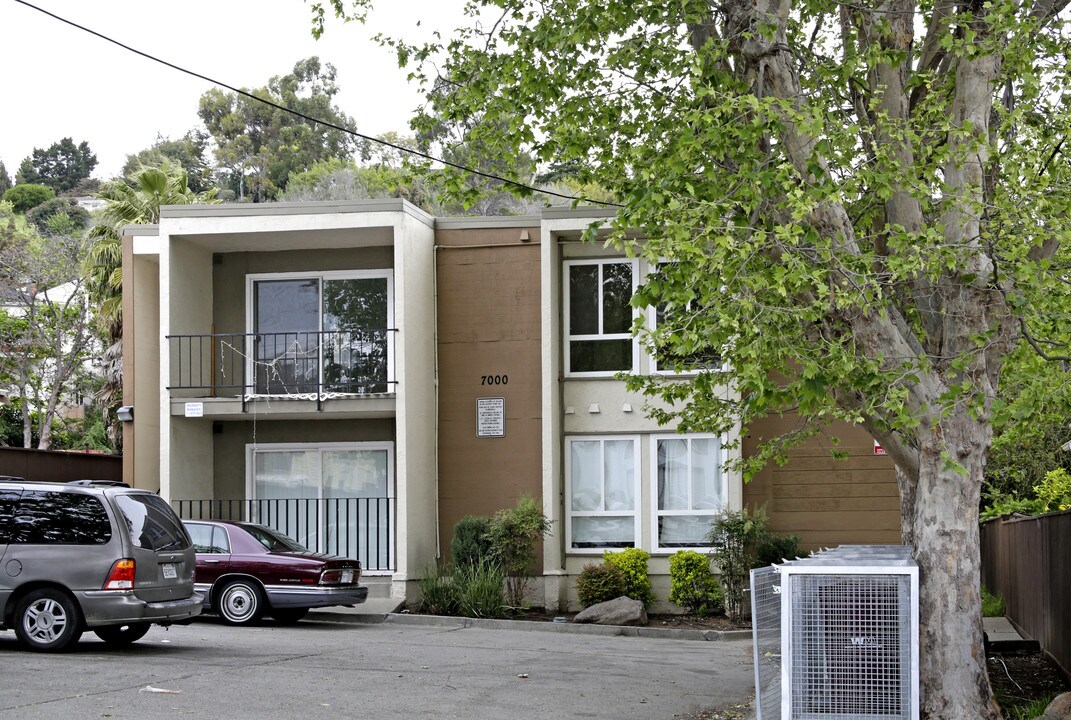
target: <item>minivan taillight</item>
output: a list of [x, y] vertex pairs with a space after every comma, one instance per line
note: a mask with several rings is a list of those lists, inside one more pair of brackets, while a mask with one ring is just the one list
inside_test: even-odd
[[114, 563], [104, 584], [103, 589], [108, 590], [126, 590], [133, 589], [135, 576], [135, 560], [127, 558], [118, 560]]

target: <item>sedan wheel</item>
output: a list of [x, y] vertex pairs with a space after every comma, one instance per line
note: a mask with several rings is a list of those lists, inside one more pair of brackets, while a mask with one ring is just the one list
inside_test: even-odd
[[151, 623], [134, 623], [126, 625], [94, 628], [94, 633], [104, 642], [113, 647], [125, 647], [142, 638], [150, 629]]
[[24, 646], [31, 650], [41, 652], [57, 652], [65, 649], [78, 640], [82, 633], [78, 611], [73, 601], [61, 591], [50, 589], [41, 589], [29, 593], [17, 605], [15, 617], [15, 629], [17, 637]]
[[253, 581], [237, 580], [229, 583], [223, 587], [218, 596], [216, 603], [217, 612], [227, 624], [236, 625], [242, 625], [251, 624], [259, 620], [264, 610], [264, 601], [262, 591]]

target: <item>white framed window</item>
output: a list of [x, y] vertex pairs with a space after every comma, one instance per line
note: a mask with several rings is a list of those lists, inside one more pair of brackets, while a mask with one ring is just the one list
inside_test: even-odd
[[570, 551], [600, 553], [606, 549], [619, 549], [640, 546], [640, 519], [639, 464], [640, 438], [636, 436], [577, 436], [566, 438], [565, 484], [566, 488], [566, 543]]
[[564, 364], [566, 374], [573, 376], [611, 376], [620, 371], [633, 371], [637, 365], [637, 350], [631, 331], [636, 312], [630, 303], [637, 287], [638, 261], [624, 258], [569, 260], [564, 262], [563, 297], [565, 323]]
[[251, 519], [276, 529], [307, 547], [359, 559], [368, 571], [391, 569], [394, 562], [394, 444], [390, 442], [364, 442], [360, 443], [290, 443], [250, 444], [246, 446], [247, 497], [253, 501]]
[[651, 436], [652, 535], [655, 552], [672, 552], [684, 548], [705, 548], [710, 546], [705, 539], [716, 513], [728, 505], [728, 482], [724, 467], [726, 459], [723, 439], [716, 435], [698, 434], [690, 435], [668, 434]]
[[255, 394], [359, 394], [392, 392], [394, 388], [394, 327], [393, 271], [389, 269], [378, 270], [253, 274], [247, 276], [247, 331], [251, 337], [251, 345], [247, 353], [247, 381]]

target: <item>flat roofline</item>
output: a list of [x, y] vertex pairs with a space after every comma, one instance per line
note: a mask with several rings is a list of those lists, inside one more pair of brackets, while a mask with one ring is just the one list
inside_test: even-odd
[[405, 213], [421, 221], [429, 227], [434, 227], [435, 218], [404, 199], [392, 198], [386, 199], [344, 201], [256, 203], [239, 203], [171, 205], [161, 207], [161, 218], [195, 218], [250, 217], [284, 215], [309, 215], [351, 213], [369, 213], [386, 212]]
[[580, 206], [575, 208], [571, 207], [552, 207], [544, 209], [541, 214], [542, 219], [566, 219], [607, 218], [611, 218], [617, 215], [617, 211], [614, 207], [591, 206]]
[[460, 217], [435, 217], [435, 230], [443, 230], [490, 229], [525, 228], [539, 228], [541, 221], [538, 216], [464, 216]]
[[159, 225], [155, 224], [144, 224], [142, 225], [128, 225], [121, 228], [120, 234], [127, 236], [159, 236]]

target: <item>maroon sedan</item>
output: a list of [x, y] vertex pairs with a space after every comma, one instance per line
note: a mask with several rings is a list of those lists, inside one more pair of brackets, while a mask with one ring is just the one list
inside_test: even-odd
[[304, 617], [310, 608], [356, 604], [366, 601], [369, 588], [360, 585], [361, 563], [356, 560], [312, 552], [273, 529], [255, 523], [198, 520], [183, 522], [191, 537], [196, 554], [195, 589], [204, 595], [205, 610], [216, 611], [227, 624], [242, 625], [254, 623], [267, 613], [280, 623], [294, 623]]

